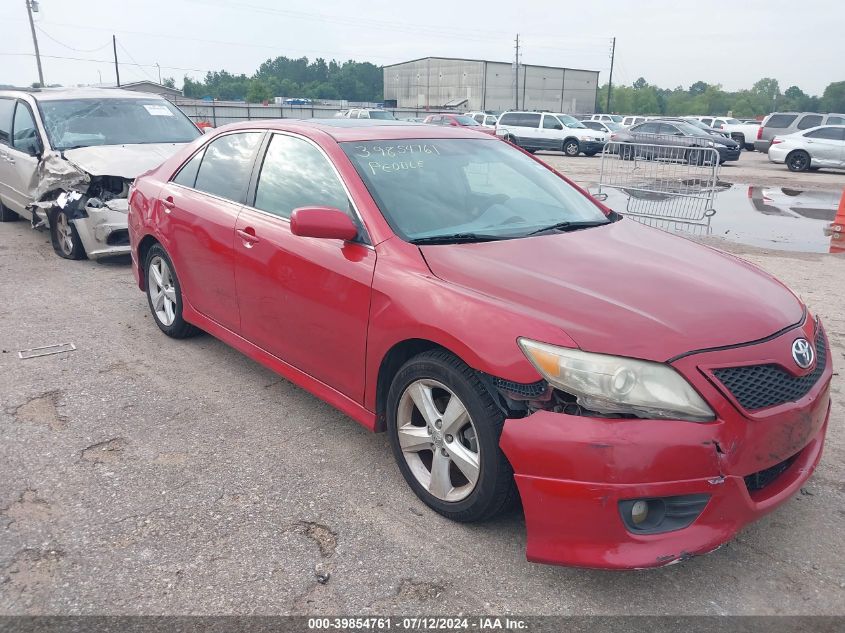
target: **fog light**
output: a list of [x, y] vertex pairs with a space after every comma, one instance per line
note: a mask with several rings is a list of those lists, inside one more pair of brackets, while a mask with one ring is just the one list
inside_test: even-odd
[[647, 501], [638, 500], [631, 506], [631, 520], [635, 525], [639, 525], [645, 522], [648, 516], [648, 512], [649, 510]]

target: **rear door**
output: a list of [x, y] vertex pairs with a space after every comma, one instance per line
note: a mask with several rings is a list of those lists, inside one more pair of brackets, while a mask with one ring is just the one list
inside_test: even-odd
[[205, 316], [234, 332], [240, 332], [240, 318], [235, 287], [234, 240], [235, 223], [248, 189], [250, 177], [264, 132], [246, 131], [221, 135], [213, 140], [191, 158], [162, 189], [159, 199], [164, 211], [159, 215], [162, 234], [170, 238], [167, 248], [177, 270], [184, 294], [192, 307]]
[[18, 206], [12, 200], [17, 198], [17, 187], [14, 183], [17, 178], [9, 150], [11, 146], [12, 132], [12, 122], [16, 99], [6, 97], [0, 97], [0, 202], [17, 213], [22, 213]]
[[825, 166], [838, 167], [842, 165], [845, 158], [843, 151], [845, 147], [845, 127], [822, 127], [804, 134], [806, 146], [814, 163]]
[[[366, 340], [372, 280], [376, 258], [346, 187], [324, 151], [309, 139], [286, 133], [275, 133], [270, 137], [247, 205], [238, 218], [236, 228], [236, 278], [243, 334], [252, 343], [358, 402], [363, 402]], [[351, 241], [306, 238], [291, 234], [289, 219], [293, 210], [305, 206], [321, 206], [339, 209], [347, 213], [359, 227], [359, 240]]]
[[5, 153], [0, 158], [6, 165], [7, 193], [3, 195], [4, 203], [15, 212], [26, 217], [32, 216], [26, 209], [34, 201], [30, 191], [44, 145], [37, 127], [32, 109], [29, 104], [17, 99], [13, 114], [10, 144], [0, 151]]
[[805, 130], [822, 125], [823, 119], [823, 115], [817, 114], [806, 114], [801, 117], [796, 126], [798, 130]]

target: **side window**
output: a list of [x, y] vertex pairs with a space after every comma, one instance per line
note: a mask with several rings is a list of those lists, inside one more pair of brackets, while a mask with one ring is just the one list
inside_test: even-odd
[[515, 121], [516, 115], [510, 114], [511, 113], [506, 113], [501, 115], [499, 121], [499, 125], [514, 125]]
[[12, 142], [13, 147], [32, 156], [34, 156], [40, 153], [41, 145], [36, 126], [31, 112], [28, 106], [19, 101], [15, 110], [14, 116]]
[[535, 128], [539, 128], [541, 118], [540, 114], [527, 113], [522, 115], [523, 121], [522, 125], [525, 127]]
[[666, 136], [672, 136], [679, 132], [678, 128], [673, 125], [666, 123], [661, 123], [658, 127], [658, 134]]
[[841, 125], [845, 124], [845, 118], [838, 116], [828, 116], [825, 123], [828, 125]]
[[197, 174], [195, 189], [241, 203], [248, 185], [255, 153], [261, 141], [262, 132], [245, 132], [226, 135], [216, 139], [207, 146]]
[[701, 122], [708, 126], [712, 126], [713, 124], [713, 119], [709, 118], [704, 118], [700, 119]]
[[544, 115], [543, 118], [542, 125], [544, 129], [550, 129], [552, 130], [559, 129], [562, 127], [559, 121], [556, 117], [549, 115]]
[[824, 127], [804, 134], [805, 138], [814, 138], [840, 141], [841, 140], [845, 140], [845, 128]]
[[0, 144], [11, 144], [11, 137], [12, 115], [14, 109], [15, 101], [14, 99], [4, 98], [0, 98]]
[[495, 116], [489, 115], [491, 116], [487, 116], [485, 120], [485, 124], [489, 126], [495, 126], [497, 123]]
[[290, 218], [294, 209], [307, 206], [319, 206], [336, 208], [348, 213], [350, 204], [345, 191], [330, 163], [322, 153], [308, 142], [299, 138], [278, 134], [272, 137], [263, 162], [257, 185], [254, 207], [284, 218]]
[[477, 114], [473, 116], [473, 117], [475, 121], [481, 124], [483, 124], [484, 120], [484, 115], [482, 114]]
[[658, 133], [659, 128], [659, 124], [651, 122], [647, 122], [637, 127], [634, 131], [640, 134], [654, 134]]
[[200, 150], [183, 166], [172, 180], [172, 182], [191, 188], [195, 187], [196, 180], [200, 165], [204, 154], [204, 150]]
[[784, 114], [774, 114], [769, 117], [764, 126], [779, 129], [787, 128], [794, 122], [798, 115]]
[[797, 128], [801, 130], [807, 129], [821, 125], [823, 119], [822, 115], [806, 115], [798, 122]]

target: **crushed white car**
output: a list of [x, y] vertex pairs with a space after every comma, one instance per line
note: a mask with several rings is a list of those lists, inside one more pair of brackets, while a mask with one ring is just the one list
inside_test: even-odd
[[201, 131], [177, 108], [160, 96], [115, 89], [37, 89], [29, 91], [0, 91], [0, 222], [28, 218], [34, 228], [49, 228], [54, 249], [59, 256], [69, 259], [96, 258], [129, 253], [127, 219], [129, 186], [136, 177], [161, 163], [185, 144], [200, 136]]

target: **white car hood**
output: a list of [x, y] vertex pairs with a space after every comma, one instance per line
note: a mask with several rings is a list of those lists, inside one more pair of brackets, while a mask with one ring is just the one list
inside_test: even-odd
[[185, 145], [181, 143], [108, 145], [79, 148], [64, 151], [64, 157], [80, 169], [92, 176], [115, 176], [129, 179], [133, 179], [163, 162]]

